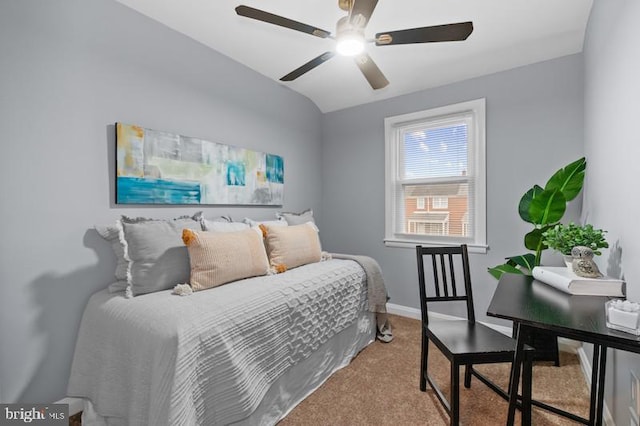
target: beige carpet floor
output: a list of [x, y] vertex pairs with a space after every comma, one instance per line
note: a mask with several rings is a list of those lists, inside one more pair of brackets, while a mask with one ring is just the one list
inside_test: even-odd
[[[337, 372], [320, 388], [307, 398], [280, 422], [278, 426], [318, 425], [447, 425], [449, 420], [430, 387], [426, 392], [419, 391], [420, 321], [394, 316], [390, 316], [395, 340], [387, 344], [377, 341], [366, 348], [345, 368]], [[548, 363], [535, 362], [533, 382], [533, 398], [588, 418], [589, 392], [577, 356], [562, 352], [560, 368]], [[467, 425], [505, 425], [508, 403], [473, 377], [471, 389], [465, 389], [461, 382], [461, 423]], [[443, 390], [448, 395], [449, 362], [433, 347], [430, 351], [429, 370]], [[502, 386], [507, 387], [510, 364], [478, 365], [480, 371]], [[534, 407], [532, 421], [533, 425], [572, 425], [574, 422]], [[516, 414], [518, 425], [520, 415], [519, 410]]]

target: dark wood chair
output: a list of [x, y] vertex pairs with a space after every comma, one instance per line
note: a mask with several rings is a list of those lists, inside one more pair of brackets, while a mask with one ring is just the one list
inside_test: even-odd
[[[500, 363], [513, 362], [516, 344], [514, 339], [475, 321], [468, 253], [466, 245], [449, 247], [416, 247], [422, 320], [422, 351], [420, 377], [420, 390], [424, 392], [428, 383], [449, 415], [451, 425], [458, 425], [460, 420], [459, 411], [460, 402], [459, 393], [459, 367], [464, 364], [464, 387], [470, 388], [473, 375], [507, 401], [509, 394], [473, 368], [477, 364]], [[433, 343], [450, 362], [450, 403], [428, 373], [429, 341]], [[437, 302], [454, 302], [457, 301], [466, 302], [467, 319], [444, 319], [428, 315], [428, 303]], [[528, 348], [523, 367], [523, 394], [519, 406], [530, 407], [531, 401], [530, 389], [532, 361], [531, 348]], [[432, 264], [435, 296], [428, 296], [426, 291], [425, 262]], [[522, 424], [530, 424], [530, 409], [523, 409]], [[463, 288], [456, 279], [456, 271], [462, 271]]]

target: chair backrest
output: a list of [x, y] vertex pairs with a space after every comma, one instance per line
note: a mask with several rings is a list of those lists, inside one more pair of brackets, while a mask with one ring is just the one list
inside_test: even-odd
[[[466, 301], [468, 321], [474, 323], [475, 319], [467, 246], [463, 244], [459, 246], [439, 247], [424, 247], [420, 245], [416, 247], [421, 308], [423, 323], [428, 325], [427, 302]], [[425, 270], [425, 256], [430, 257], [433, 271], [433, 282], [435, 289], [435, 296], [427, 296]], [[461, 266], [462, 274], [462, 284], [456, 278], [456, 265]]]

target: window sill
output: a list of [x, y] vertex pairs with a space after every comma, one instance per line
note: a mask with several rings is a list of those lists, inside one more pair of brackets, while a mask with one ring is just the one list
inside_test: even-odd
[[[418, 244], [426, 247], [433, 246], [443, 246], [464, 244], [463, 242], [457, 241], [428, 241], [430, 242], [416, 240], [402, 239], [385, 239], [384, 242], [385, 246], [399, 248], [409, 248], [414, 249]], [[487, 245], [471, 243], [467, 243], [468, 251], [472, 253], [479, 253], [486, 254], [489, 247]]]

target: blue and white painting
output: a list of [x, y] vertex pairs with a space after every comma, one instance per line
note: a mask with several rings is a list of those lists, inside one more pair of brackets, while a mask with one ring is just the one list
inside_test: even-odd
[[234, 205], [282, 205], [284, 192], [284, 162], [281, 156], [254, 151], [237, 147], [121, 123], [116, 123], [116, 204], [211, 204]]
[[266, 161], [267, 179], [271, 182], [284, 184], [284, 168], [283, 161], [282, 157], [275, 155], [270, 154], [266, 154]]

